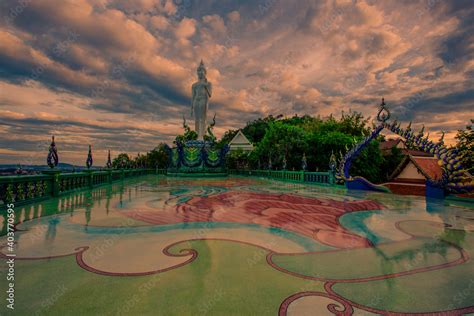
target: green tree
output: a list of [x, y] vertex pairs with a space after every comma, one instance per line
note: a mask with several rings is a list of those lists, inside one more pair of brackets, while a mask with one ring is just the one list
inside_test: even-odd
[[227, 168], [234, 169], [249, 169], [250, 165], [250, 159], [249, 161], [250, 152], [243, 151], [242, 149], [240, 149], [233, 151], [229, 152], [227, 156], [226, 157], [226, 164]]
[[338, 123], [338, 130], [346, 134], [357, 136], [369, 136], [371, 128], [369, 124], [370, 118], [364, 118], [360, 112], [350, 111], [348, 113], [342, 112], [341, 117]]
[[394, 145], [391, 149], [391, 150], [389, 155], [383, 157], [383, 161], [381, 166], [380, 169], [381, 173], [380, 176], [382, 181], [380, 182], [384, 182], [388, 181], [390, 176], [395, 170], [399, 165], [404, 157], [401, 150], [395, 146]]
[[117, 157], [113, 159], [112, 164], [113, 168], [127, 168], [130, 166], [131, 160], [128, 154], [126, 153], [122, 153], [117, 156]]
[[354, 161], [351, 167], [350, 171], [351, 175], [357, 176], [361, 176], [372, 182], [377, 183], [384, 182], [385, 176], [382, 170], [384, 159], [380, 150], [378, 140], [373, 140], [363, 149]]
[[260, 118], [251, 122], [247, 123], [247, 125], [243, 128], [242, 132], [248, 137], [249, 141], [254, 144], [258, 144], [262, 140], [266, 133], [266, 131], [270, 124], [276, 121], [282, 117], [282, 115], [275, 117], [271, 115], [262, 119]]
[[221, 149], [224, 145], [229, 144], [232, 139], [234, 138], [238, 131], [239, 130], [235, 130], [231, 129], [231, 130], [226, 131], [220, 140], [217, 142], [216, 147], [216, 148]]
[[276, 121], [269, 124], [269, 126], [262, 140], [258, 145], [256, 150], [261, 161], [266, 166], [271, 157], [273, 167], [280, 169], [282, 168], [284, 158], [286, 157], [287, 163], [287, 169], [299, 169], [301, 165], [301, 160], [303, 155], [307, 150], [307, 135], [303, 128], [286, 124], [280, 121]]
[[470, 119], [470, 124], [465, 127], [467, 128], [458, 131], [455, 137], [457, 141], [456, 148], [458, 151], [464, 169], [468, 171], [469, 173], [474, 174], [474, 134], [473, 129], [474, 119]]
[[158, 168], [162, 169], [167, 167], [168, 163], [168, 153], [165, 146], [167, 146], [163, 143], [161, 143], [161, 144], [154, 148], [152, 151], [148, 152], [146, 157], [147, 161], [147, 167], [154, 168]]
[[308, 145], [308, 150], [306, 154], [308, 163], [308, 170], [313, 171], [317, 170], [320, 171], [325, 171], [329, 169], [329, 162], [331, 153], [335, 153], [338, 158], [339, 153], [344, 153], [353, 146], [354, 141], [352, 136], [336, 130], [335, 131], [323, 132], [319, 131], [311, 132], [309, 136]]

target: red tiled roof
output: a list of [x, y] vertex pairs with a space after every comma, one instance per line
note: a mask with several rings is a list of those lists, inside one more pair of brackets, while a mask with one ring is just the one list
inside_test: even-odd
[[[401, 141], [404, 145], [404, 140], [400, 139], [402, 138], [399, 138], [395, 139], [390, 139], [386, 141], [382, 142], [379, 143], [379, 147], [382, 152], [386, 152], [390, 151], [392, 147], [396, 147]], [[400, 148], [402, 154], [405, 155], [418, 156], [427, 157], [431, 157], [434, 155], [423, 151], [405, 148]]]
[[[431, 157], [423, 157], [417, 156], [407, 155], [393, 173], [390, 177], [390, 179], [396, 179], [402, 172], [411, 161], [422, 175], [426, 178], [432, 179], [433, 180], [442, 178], [442, 170], [438, 163], [438, 159]], [[404, 181], [401, 178], [400, 181]]]
[[410, 158], [414, 163], [417, 168], [422, 172], [425, 177], [429, 177], [431, 179], [440, 179], [442, 176], [442, 170], [438, 163], [438, 159], [434, 158], [425, 158], [410, 156]]
[[406, 155], [416, 156], [420, 157], [433, 157], [433, 154], [418, 150], [406, 149], [402, 149], [402, 153]]
[[393, 147], [398, 145], [400, 141], [403, 141], [399, 138], [397, 139], [392, 139], [382, 142], [379, 143], [379, 146], [380, 150], [389, 150]]

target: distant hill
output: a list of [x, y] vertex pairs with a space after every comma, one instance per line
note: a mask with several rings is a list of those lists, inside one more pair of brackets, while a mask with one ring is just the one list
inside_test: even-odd
[[[41, 173], [41, 171], [48, 170], [51, 168], [46, 165], [21, 165], [22, 171], [26, 174], [34, 174]], [[0, 164], [0, 175], [15, 175], [18, 169], [18, 164]], [[66, 163], [59, 163], [56, 168], [64, 172], [81, 171], [88, 168], [84, 166], [77, 166], [72, 164]], [[90, 169], [98, 169], [103, 168], [100, 166], [94, 166]]]

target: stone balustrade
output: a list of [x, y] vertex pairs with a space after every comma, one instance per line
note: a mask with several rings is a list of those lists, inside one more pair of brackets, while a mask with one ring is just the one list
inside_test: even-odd
[[5, 208], [6, 204], [14, 202], [15, 205], [27, 203], [84, 189], [90, 188], [136, 176], [151, 174], [165, 174], [167, 170], [161, 169], [123, 169], [85, 170], [81, 172], [69, 173], [61, 173], [59, 170], [51, 169], [39, 175], [24, 175], [4, 176], [0, 177], [0, 208]]
[[293, 182], [308, 182], [312, 183], [333, 184], [335, 183], [334, 176], [331, 171], [325, 172], [311, 172], [299, 171], [277, 170], [245, 170], [229, 169], [228, 172], [229, 174], [250, 176], [264, 177], [281, 180]]

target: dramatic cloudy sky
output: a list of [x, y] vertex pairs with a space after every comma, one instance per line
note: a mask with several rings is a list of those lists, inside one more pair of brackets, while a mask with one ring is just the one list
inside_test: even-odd
[[319, 114], [323, 116], [351, 109], [373, 116], [382, 96], [397, 117], [404, 122], [412, 120], [417, 128], [423, 123], [436, 138], [441, 130], [449, 131], [447, 139], [452, 141], [455, 130], [464, 127], [474, 115], [474, 0], [446, 0], [345, 0], [297, 0], [58, 0], [1, 0], [0, 9], [0, 162], [44, 163], [50, 134], [55, 134], [62, 162], [84, 163], [88, 143], [93, 144], [97, 164], [104, 164], [107, 148], [115, 154], [124, 151], [134, 154], [152, 149], [161, 141], [170, 141], [181, 129], [182, 115], [190, 116], [190, 89], [198, 62], [202, 58], [208, 68], [208, 78], [215, 86], [209, 114], [217, 113], [218, 137], [227, 129], [242, 127], [247, 121], [268, 115]]

